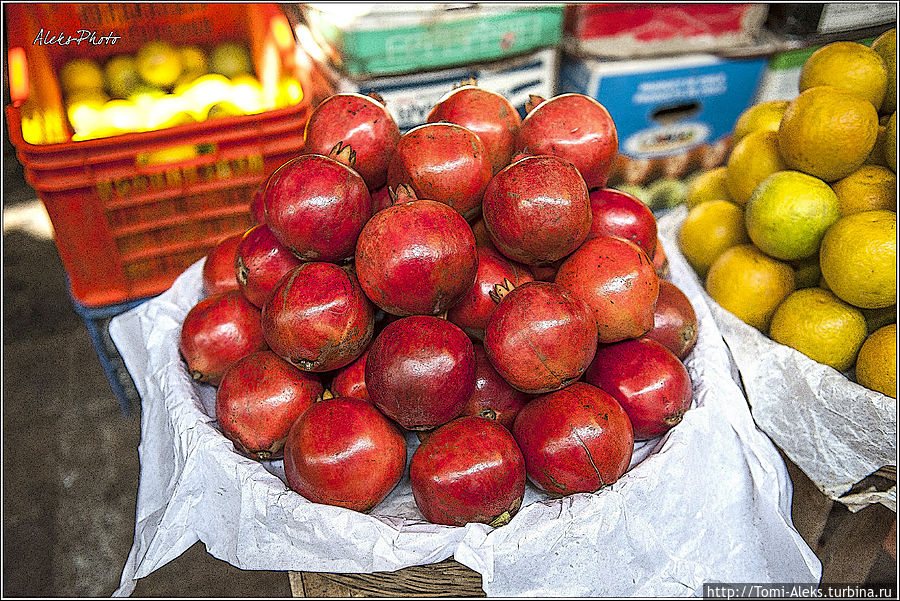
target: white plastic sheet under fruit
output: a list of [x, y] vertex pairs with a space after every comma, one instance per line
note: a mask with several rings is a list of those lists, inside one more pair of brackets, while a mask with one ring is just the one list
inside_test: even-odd
[[[736, 362], [755, 422], [817, 486], [827, 497], [842, 502], [853, 512], [873, 503], [881, 503], [896, 512], [896, 486], [880, 491], [873, 490], [845, 495], [856, 483], [884, 466], [896, 465], [896, 400], [859, 385], [837, 370], [813, 360], [793, 349], [775, 342], [716, 303], [707, 295], [695, 272], [678, 273], [676, 284], [682, 287], [693, 284], [698, 288]], [[670, 261], [686, 262], [677, 245], [678, 231], [688, 211], [683, 206], [659, 219], [659, 233]]]
[[[407, 477], [370, 515], [308, 502], [285, 486], [282, 461], [261, 463], [240, 456], [215, 427], [213, 388], [193, 384], [180, 358], [177, 344], [182, 318], [201, 297], [201, 263], [191, 266], [166, 293], [112, 320], [110, 331], [142, 396], [141, 466], [134, 541], [115, 596], [130, 595], [137, 580], [171, 561], [200, 539], [212, 555], [242, 569], [368, 573], [436, 562], [451, 557], [483, 575], [483, 587], [488, 596], [688, 596], [701, 594], [704, 582], [819, 582], [822, 566], [794, 528], [790, 520], [791, 487], [783, 461], [769, 439], [757, 429], [729, 365], [728, 353], [698, 286], [686, 277], [689, 267], [675, 259], [670, 268], [695, 307], [699, 320], [699, 340], [686, 362], [694, 387], [694, 404], [681, 424], [659, 439], [639, 445], [630, 469], [620, 480], [598, 492], [550, 499], [529, 484], [522, 509], [508, 525], [495, 529], [479, 523], [453, 528], [426, 523], [415, 506]], [[411, 456], [417, 439], [408, 435]]]

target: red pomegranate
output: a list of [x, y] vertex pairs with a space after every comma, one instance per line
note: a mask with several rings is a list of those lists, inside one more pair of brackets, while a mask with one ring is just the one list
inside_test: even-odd
[[479, 218], [471, 227], [476, 240], [476, 245], [479, 247], [488, 247], [492, 249], [496, 249], [491, 241], [485, 224], [483, 218]]
[[664, 278], [668, 277], [669, 269], [667, 256], [666, 255], [661, 242], [659, 238], [657, 238], [657, 242], [656, 249], [652, 258], [652, 261], [655, 271], [660, 278]]
[[536, 398], [520, 411], [515, 421], [512, 433], [524, 457], [528, 478], [538, 487], [552, 494], [565, 495], [581, 492], [593, 492], [618, 480], [628, 468], [634, 450], [634, 437], [629, 417], [617, 401], [611, 395], [596, 387], [583, 382], [576, 382], [565, 388]]
[[406, 466], [406, 441], [400, 430], [371, 404], [359, 399], [349, 398], [334, 398], [315, 403], [299, 417], [291, 428], [284, 447], [284, 470], [290, 488], [312, 502], [337, 506], [366, 513], [383, 500], [400, 481]]
[[460, 416], [472, 415], [493, 419], [510, 431], [517, 413], [534, 397], [511, 387], [493, 367], [483, 346], [475, 343], [476, 372], [474, 389]]
[[603, 188], [590, 192], [590, 198], [592, 213], [592, 218], [590, 238], [602, 235], [610, 235], [627, 239], [635, 243], [650, 257], [654, 257], [657, 241], [657, 223], [655, 217], [649, 207], [632, 195], [612, 188]]
[[480, 417], [469, 416], [456, 419], [437, 429], [417, 448], [410, 462], [410, 482], [416, 505], [429, 522], [460, 527], [472, 521], [498, 527], [507, 524], [522, 506], [526, 479], [524, 458], [511, 434], [496, 422]]
[[484, 145], [493, 173], [497, 173], [509, 163], [515, 149], [516, 138], [522, 120], [519, 114], [506, 98], [499, 94], [486, 90], [475, 85], [466, 85], [455, 89], [445, 95], [432, 109], [426, 119], [427, 123], [442, 122], [455, 123], [475, 133]]
[[365, 183], [357, 172], [332, 158], [315, 154], [309, 154], [294, 158], [277, 169], [269, 179], [265, 192], [265, 222], [278, 240], [302, 260], [336, 262], [352, 257], [359, 234], [372, 214], [372, 200]]
[[262, 330], [271, 349], [285, 360], [304, 371], [322, 372], [341, 368], [357, 358], [371, 341], [374, 331], [374, 308], [362, 291], [355, 275], [349, 270], [330, 263], [314, 262], [303, 264], [290, 271], [276, 285], [262, 309]]
[[370, 402], [365, 382], [365, 366], [369, 351], [368, 347], [360, 356], [351, 363], [340, 369], [333, 379], [330, 389], [332, 393], [335, 397], [349, 397], [358, 398]]
[[207, 255], [202, 271], [202, 287], [206, 296], [230, 290], [238, 289], [238, 283], [235, 276], [234, 265], [237, 248], [242, 238], [242, 234], [235, 234], [224, 239], [211, 249]]
[[183, 322], [180, 334], [179, 349], [187, 364], [191, 377], [195, 380], [217, 386], [227, 368], [242, 357], [266, 348], [260, 321], [260, 311], [247, 300], [239, 290], [231, 290], [206, 297], [188, 312]]
[[429, 123], [414, 128], [403, 135], [398, 143], [388, 168], [387, 185], [394, 190], [400, 184], [410, 185], [418, 198], [426, 198], [449, 205], [467, 219], [474, 219], [480, 210], [483, 193], [492, 176], [492, 169], [483, 144], [476, 134], [466, 128], [450, 123]]
[[270, 351], [259, 351], [237, 361], [225, 372], [217, 391], [215, 408], [216, 418], [223, 434], [234, 443], [235, 448], [254, 459], [266, 460], [282, 458], [284, 442], [294, 421], [322, 395], [323, 387], [317, 376], [299, 370], [287, 363]]
[[492, 314], [485, 332], [484, 346], [493, 366], [508, 383], [518, 390], [532, 394], [540, 394], [560, 389], [579, 379], [592, 360], [597, 347], [596, 328], [589, 305], [557, 284], [546, 282], [528, 282], [516, 288], [505, 297]]
[[684, 359], [694, 346], [697, 340], [698, 330], [697, 318], [691, 303], [682, 290], [670, 282], [660, 279], [659, 284], [659, 294], [654, 311], [654, 326], [643, 336], [657, 341], [668, 349], [680, 359]]
[[484, 330], [493, 311], [502, 298], [515, 287], [529, 281], [534, 280], [529, 270], [523, 265], [511, 261], [491, 248], [477, 247], [478, 262], [476, 279], [472, 288], [454, 305], [447, 311], [447, 319], [457, 325], [470, 336], [483, 341]]
[[563, 94], [539, 103], [526, 116], [522, 123], [519, 133], [518, 149], [533, 155], [547, 154], [562, 157], [573, 163], [583, 177], [589, 189], [605, 186], [618, 152], [618, 141], [615, 123], [606, 108], [596, 100], [581, 94]]
[[475, 375], [475, 357], [472, 342], [459, 328], [446, 320], [435, 317], [418, 315], [403, 318], [388, 324], [372, 343], [365, 368], [365, 383], [372, 402], [389, 417], [408, 430], [428, 430], [444, 424], [460, 414], [474, 387]]
[[466, 221], [448, 205], [427, 199], [418, 200], [407, 186], [398, 189], [397, 201], [394, 205], [374, 215], [364, 227], [357, 244], [355, 264], [360, 283], [367, 296], [384, 311], [396, 315], [428, 314], [437, 315], [454, 305], [472, 286], [476, 276], [478, 261], [474, 236]]
[[661, 435], [679, 423], [690, 406], [692, 395], [691, 381], [687, 371], [679, 359], [662, 345], [654, 340], [640, 338], [603, 346], [599, 349], [585, 376], [587, 382], [599, 387], [613, 396], [627, 412], [633, 426], [635, 440], [647, 440]]
[[259, 224], [247, 231], [240, 240], [232, 266], [232, 271], [236, 278], [240, 289], [250, 302], [258, 307], [262, 307], [271, 291], [284, 274], [302, 263], [287, 247], [279, 243], [266, 224]]
[[360, 174], [371, 191], [385, 185], [388, 164], [400, 137], [399, 129], [394, 119], [381, 102], [371, 97], [353, 93], [337, 93], [318, 104], [309, 117], [304, 131], [306, 152], [328, 156], [338, 143], [351, 149], [354, 156], [351, 166]]
[[484, 193], [483, 206], [484, 220], [492, 242], [501, 253], [514, 260], [530, 265], [543, 265], [565, 257], [579, 247], [587, 237], [591, 227], [591, 210], [587, 187], [577, 169], [567, 160], [551, 156], [535, 156], [524, 158], [503, 169], [491, 180]]
[[264, 191], [265, 186], [262, 186], [254, 191], [250, 205], [250, 210], [254, 223], [260, 224], [265, 222]]
[[657, 299], [659, 287], [658, 278], [648, 257], [638, 246], [628, 240], [611, 236], [599, 236], [589, 240], [560, 266], [554, 281], [574, 296], [584, 300], [591, 307], [599, 336], [599, 342], [606, 343], [641, 336], [653, 326], [654, 305]]
[[390, 190], [386, 185], [375, 190], [371, 193], [373, 204], [373, 214], [392, 206], [393, 202], [390, 196]]

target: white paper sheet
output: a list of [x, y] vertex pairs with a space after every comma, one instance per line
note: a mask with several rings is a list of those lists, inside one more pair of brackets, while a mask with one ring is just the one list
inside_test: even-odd
[[[681, 287], [691, 281], [698, 287], [737, 365], [755, 422], [829, 498], [842, 502], [854, 512], [878, 501], [896, 512], [896, 487], [843, 497], [854, 484], [886, 465], [896, 465], [896, 400], [858, 385], [836, 370], [812, 360], [796, 350], [773, 341], [714, 302], [702, 289], [699, 279], [693, 271], [673, 275], [673, 282]], [[670, 260], [685, 261], [677, 245], [678, 230], [688, 211], [683, 206], [659, 219], [659, 232]]]
[[[129, 596], [136, 581], [175, 558], [199, 539], [213, 556], [244, 569], [369, 573], [437, 562], [450, 556], [483, 575], [483, 587], [488, 596], [685, 596], [701, 594], [706, 582], [819, 582], [821, 564], [790, 523], [791, 486], [783, 463], [771, 441], [754, 426], [745, 400], [730, 370], [727, 350], [698, 287], [686, 278], [686, 263], [673, 258], [672, 277], [687, 281], [683, 288], [699, 316], [699, 340], [686, 362], [694, 387], [694, 406], [674, 430], [637, 448], [631, 469], [617, 482], [596, 493], [550, 499], [529, 485], [522, 509], [508, 525], [495, 529], [481, 524], [453, 527], [428, 524], [415, 507], [407, 477], [370, 515], [308, 502], [284, 485], [282, 461], [259, 463], [238, 455], [216, 428], [212, 406], [214, 389], [192, 383], [176, 349], [181, 319], [200, 298], [201, 263], [191, 266], [165, 294], [113, 319], [109, 329], [142, 396], [141, 468], [134, 542], [115, 596]], [[410, 455], [417, 440], [409, 435]]]

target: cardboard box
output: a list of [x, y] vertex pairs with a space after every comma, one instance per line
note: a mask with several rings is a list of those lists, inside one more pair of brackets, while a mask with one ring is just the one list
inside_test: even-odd
[[540, 48], [557, 45], [561, 39], [563, 11], [563, 4], [548, 4], [529, 6], [502, 4], [446, 4], [375, 4], [311, 3], [304, 5], [303, 16], [314, 38], [326, 51], [337, 70], [354, 78], [401, 74], [497, 60], [530, 52]]
[[570, 53], [586, 56], [627, 57], [653, 56], [691, 52], [711, 52], [751, 43], [765, 21], [769, 5], [760, 3], [716, 4], [695, 3], [685, 4], [656, 4], [611, 3], [607, 4], [580, 4], [566, 6], [563, 47]]
[[495, 62], [449, 69], [430, 71], [408, 75], [365, 79], [357, 79], [343, 75], [333, 70], [327, 71], [337, 92], [377, 93], [381, 96], [402, 132], [425, 123], [428, 114], [441, 97], [463, 81], [473, 77], [481, 87], [505, 96], [521, 114], [525, 114], [524, 106], [531, 93], [548, 98], [555, 94], [558, 68], [558, 51], [554, 48], [548, 48], [531, 54]]
[[726, 59], [710, 54], [690, 54], [685, 56], [650, 59], [615, 60], [587, 59], [564, 55], [560, 71], [560, 93], [572, 92], [583, 93], [599, 100], [607, 109], [615, 121], [619, 142], [619, 158], [610, 179], [610, 185], [619, 184], [644, 185], [658, 177], [673, 179], [681, 178], [695, 169], [708, 169], [723, 163], [730, 148], [731, 133], [739, 114], [750, 105], [766, 63], [765, 59]]

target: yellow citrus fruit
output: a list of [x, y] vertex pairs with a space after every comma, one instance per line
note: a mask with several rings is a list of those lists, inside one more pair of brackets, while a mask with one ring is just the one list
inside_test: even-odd
[[818, 288], [807, 288], [794, 291], [785, 298], [775, 311], [770, 324], [769, 335], [775, 341], [795, 349], [810, 358], [842, 372], [852, 367], [860, 348], [867, 336], [866, 322], [860, 310], [845, 303], [829, 291]]
[[772, 100], [753, 105], [741, 113], [735, 125], [733, 135], [733, 143], [737, 142], [751, 132], [762, 130], [778, 131], [781, 119], [788, 104], [788, 100]]
[[885, 63], [887, 74], [887, 85], [885, 97], [881, 106], [879, 112], [883, 114], [892, 114], [896, 109], [896, 95], [897, 89], [896, 70], [897, 66], [896, 64], [897, 54], [896, 45], [897, 35], [896, 28], [892, 28], [875, 39], [871, 46], [873, 50], [879, 54]]
[[212, 50], [209, 61], [209, 71], [212, 73], [218, 73], [230, 79], [243, 74], [253, 74], [253, 65], [250, 53], [246, 46], [232, 42], [225, 42], [218, 45]]
[[804, 172], [829, 182], [842, 178], [856, 170], [868, 157], [875, 143], [878, 126], [878, 114], [871, 103], [850, 92], [830, 86], [818, 86], [805, 90], [788, 104], [777, 135], [778, 148], [788, 168]]
[[726, 200], [710, 200], [691, 209], [683, 222], [679, 231], [679, 246], [686, 259], [701, 278], [705, 276], [709, 268], [722, 252], [733, 246], [750, 242], [747, 235], [742, 208]]
[[171, 87], [182, 73], [181, 54], [169, 43], [157, 39], [146, 43], [141, 46], [136, 56], [136, 65], [139, 73], [145, 81], [155, 86], [166, 88]]
[[869, 334], [882, 327], [896, 322], [897, 310], [896, 304], [891, 306], [877, 309], [860, 309], [866, 321]]
[[705, 282], [706, 291], [717, 303], [743, 321], [763, 332], [767, 332], [773, 314], [783, 299], [795, 289], [795, 277], [793, 269], [787, 264], [770, 257], [751, 244], [744, 244], [729, 248], [720, 255], [709, 269]]
[[748, 134], [733, 147], [726, 164], [726, 178], [727, 186], [733, 201], [741, 205], [746, 204], [756, 187], [768, 176], [778, 171], [782, 171], [789, 168], [778, 149], [778, 133], [770, 130], [762, 130]]
[[856, 381], [861, 385], [896, 399], [897, 388], [896, 383], [896, 341], [897, 337], [896, 324], [891, 324], [881, 328], [870, 335], [863, 344], [858, 354], [856, 368]]
[[207, 73], [207, 59], [206, 55], [202, 49], [196, 46], [182, 46], [177, 49], [180, 57], [182, 68], [182, 72], [179, 78], [187, 80], [187, 78], [195, 79]]
[[876, 140], [872, 150], [866, 159], [863, 164], [879, 165], [882, 166], [887, 167], [887, 162], [884, 155], [884, 149], [887, 126], [885, 125], [879, 124], [876, 136]]
[[888, 82], [886, 65], [879, 53], [866, 45], [851, 41], [838, 41], [823, 46], [815, 51], [806, 61], [801, 69], [799, 83], [799, 92], [818, 86], [833, 86], [855, 94], [871, 103], [877, 111], [883, 102]]
[[841, 218], [825, 233], [820, 250], [820, 261], [822, 273], [829, 289], [844, 301], [861, 308], [877, 308], [886, 307], [896, 303], [896, 212], [877, 210], [852, 214]]
[[897, 147], [896, 124], [896, 112], [891, 115], [886, 126], [883, 150], [885, 165], [895, 173], [897, 170]]
[[63, 92], [68, 95], [81, 91], [103, 90], [103, 72], [99, 66], [95, 61], [88, 59], [75, 59], [66, 63], [59, 72], [59, 81]]
[[111, 58], [104, 66], [104, 75], [106, 86], [112, 96], [124, 99], [132, 95], [140, 86], [144, 84], [139, 73], [138, 74], [136, 63], [133, 57], [129, 55], [121, 55]]
[[818, 253], [804, 259], [789, 261], [789, 262], [795, 273], [796, 289], [817, 287], [822, 279]]
[[840, 218], [839, 200], [829, 185], [817, 178], [798, 171], [778, 171], [768, 177], [757, 186], [745, 207], [745, 220], [749, 237], [762, 251], [777, 259], [788, 260], [802, 259], [813, 255], [818, 251], [822, 238], [829, 227]]
[[865, 211], [882, 209], [896, 210], [897, 192], [897, 183], [895, 174], [885, 167], [878, 165], [864, 165], [849, 175], [835, 182], [831, 186], [839, 201], [842, 216]]
[[704, 202], [711, 200], [732, 200], [727, 185], [727, 169], [724, 165], [701, 173], [693, 179], [689, 184], [685, 199], [686, 206], [690, 209]]

